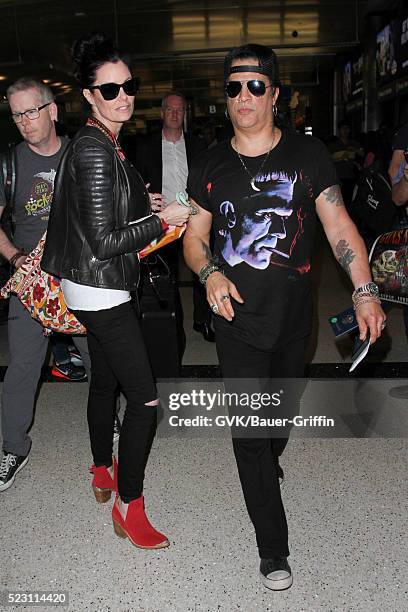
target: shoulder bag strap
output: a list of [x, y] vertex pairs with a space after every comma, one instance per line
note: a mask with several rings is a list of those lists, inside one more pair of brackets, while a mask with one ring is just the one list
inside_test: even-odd
[[1, 157], [2, 165], [2, 170], [4, 187], [7, 206], [13, 207], [14, 205], [16, 182], [16, 156], [15, 147], [9, 147], [6, 151], [2, 153]]
[[6, 206], [2, 216], [2, 221], [8, 223], [9, 229], [13, 235], [14, 231], [14, 209], [16, 186], [17, 165], [16, 162], [16, 152], [14, 146], [10, 146], [6, 151], [1, 154], [1, 168], [6, 202]]

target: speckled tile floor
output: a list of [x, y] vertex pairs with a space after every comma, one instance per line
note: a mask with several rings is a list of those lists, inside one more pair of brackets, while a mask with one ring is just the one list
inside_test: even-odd
[[14, 486], [0, 496], [2, 589], [69, 591], [70, 612], [211, 612], [215, 611], [340, 612], [406, 612], [408, 575], [406, 536], [408, 532], [406, 487], [407, 440], [291, 440], [282, 461], [286, 476], [283, 493], [290, 528], [291, 562], [294, 574], [294, 586], [286, 592], [272, 593], [263, 588], [258, 579], [258, 561], [253, 531], [245, 510], [229, 439], [180, 440], [156, 439], [148, 466], [145, 493], [147, 511], [153, 523], [170, 537], [171, 547], [160, 552], [139, 550], [114, 535], [110, 518], [111, 503], [97, 505], [93, 497], [87, 467], [90, 461], [85, 419], [86, 385], [43, 385], [32, 434], [34, 442], [28, 465], [17, 478]]

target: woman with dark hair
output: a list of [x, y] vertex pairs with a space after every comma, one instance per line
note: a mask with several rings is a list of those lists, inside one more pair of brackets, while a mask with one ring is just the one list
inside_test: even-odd
[[[45, 270], [61, 278], [66, 303], [87, 329], [92, 371], [88, 404], [88, 420], [92, 453], [94, 458], [92, 487], [98, 502], [107, 502], [118, 485], [118, 494], [113, 507], [112, 516], [116, 534], [130, 539], [134, 545], [143, 548], [162, 548], [169, 545], [167, 538], [151, 526], [144, 512], [143, 484], [145, 468], [155, 431], [157, 416], [157, 394], [137, 315], [131, 302], [130, 292], [137, 289], [139, 278], [139, 264], [137, 252], [162, 235], [169, 225], [182, 225], [188, 220], [189, 210], [175, 203], [156, 214], [150, 214], [149, 196], [141, 177], [126, 159], [117, 139], [121, 126], [132, 116], [139, 80], [132, 76], [125, 56], [103, 35], [95, 34], [76, 41], [73, 48], [75, 74], [84, 97], [90, 106], [91, 113], [86, 125], [76, 134], [61, 162], [55, 182], [54, 195], [42, 265]], [[120, 436], [117, 471], [112, 452], [112, 436], [115, 413], [115, 394], [118, 383], [126, 397], [127, 404]]]

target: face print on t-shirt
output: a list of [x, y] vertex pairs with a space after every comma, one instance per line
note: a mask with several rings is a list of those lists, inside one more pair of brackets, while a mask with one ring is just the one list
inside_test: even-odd
[[279, 241], [287, 237], [286, 224], [288, 219], [294, 213], [292, 205], [294, 187], [297, 180], [297, 174], [290, 175], [284, 172], [272, 172], [256, 178], [261, 190], [253, 190], [242, 198], [242, 205], [243, 213], [238, 213], [238, 208], [232, 201], [224, 201], [220, 206], [220, 213], [225, 217], [226, 228], [221, 230], [220, 235], [224, 238], [221, 250], [224, 259], [232, 267], [242, 262], [246, 263], [255, 269], [264, 269], [268, 267], [274, 253], [289, 259], [289, 253], [279, 249]]
[[214, 239], [214, 252], [224, 266], [224, 272], [241, 288], [249, 283], [254, 291], [254, 282], [260, 282], [256, 290], [261, 296], [263, 283], [276, 278], [297, 280], [309, 274], [317, 219], [315, 201], [325, 188], [338, 183], [336, 172], [325, 145], [314, 138], [283, 131], [281, 139], [264, 162], [265, 156], [244, 157], [245, 170], [236, 152], [229, 141], [222, 142], [193, 162], [190, 170], [187, 189], [190, 197], [211, 214]]

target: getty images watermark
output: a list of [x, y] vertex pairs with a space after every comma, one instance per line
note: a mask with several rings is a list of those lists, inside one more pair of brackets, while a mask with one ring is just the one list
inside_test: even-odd
[[267, 379], [223, 379], [198, 381], [193, 380], [159, 381], [158, 386], [161, 408], [159, 414], [158, 435], [165, 437], [243, 437], [272, 438], [277, 437], [330, 438], [334, 437], [349, 438], [403, 438], [408, 436], [408, 413], [405, 402], [393, 399], [387, 389], [395, 385], [395, 381], [369, 379], [365, 380]]
[[[183, 408], [199, 408], [208, 412], [221, 407], [234, 411], [238, 408], [249, 409], [256, 412], [264, 408], [278, 408], [282, 406], [283, 390], [271, 394], [264, 392], [255, 392], [251, 393], [243, 392], [229, 392], [218, 390], [214, 392], [193, 389], [189, 392], [174, 392], [169, 394], [168, 401], [168, 411], [178, 411]], [[333, 418], [327, 418], [321, 415], [316, 415], [305, 417], [301, 415], [296, 415], [292, 418], [284, 417], [261, 416], [257, 414], [233, 414], [219, 414], [214, 417], [200, 414], [189, 416], [175, 414], [168, 416], [168, 422], [171, 427], [221, 427], [266, 428], [295, 426], [296, 427], [334, 427], [335, 423]]]

